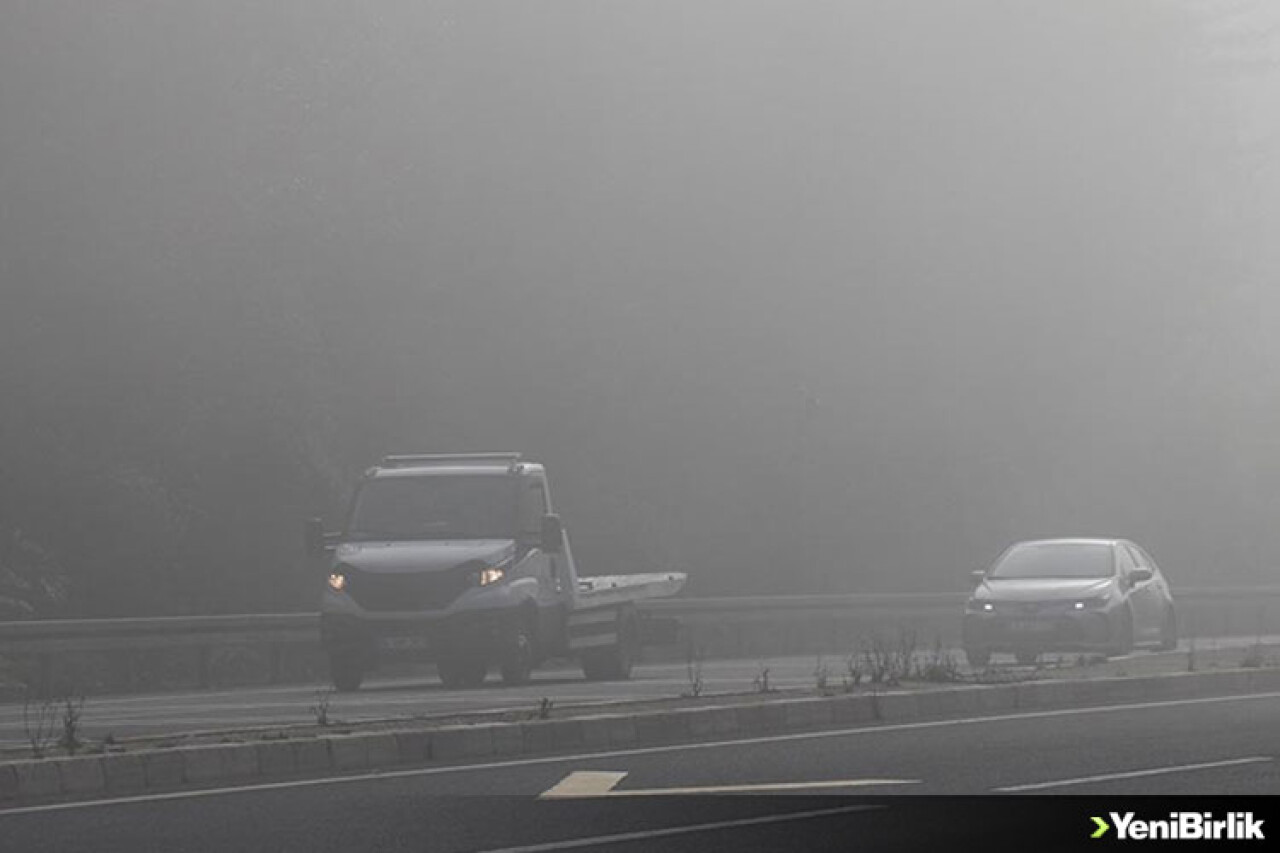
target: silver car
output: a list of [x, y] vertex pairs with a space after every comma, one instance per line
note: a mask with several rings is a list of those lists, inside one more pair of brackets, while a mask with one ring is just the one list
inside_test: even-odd
[[1154, 559], [1132, 541], [1111, 539], [1056, 539], [1021, 542], [1007, 549], [988, 570], [974, 573], [977, 585], [966, 606], [963, 625], [964, 647], [970, 666], [986, 667], [993, 653], [1012, 653], [1020, 663], [1030, 664], [1046, 651], [1092, 651], [1115, 655], [1125, 654], [1141, 643], [1171, 650], [1177, 643], [1177, 615], [1169, 587]]

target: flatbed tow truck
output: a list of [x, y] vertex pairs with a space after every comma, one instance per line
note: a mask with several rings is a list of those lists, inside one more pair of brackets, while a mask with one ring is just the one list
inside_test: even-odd
[[366, 472], [355, 491], [343, 530], [326, 534], [319, 518], [306, 522], [307, 553], [325, 563], [325, 584], [319, 624], [335, 687], [344, 692], [358, 689], [364, 677], [383, 661], [407, 658], [434, 661], [446, 687], [479, 687], [496, 664], [506, 684], [525, 684], [538, 664], [550, 658], [577, 658], [588, 680], [629, 679], [642, 639], [662, 632], [644, 623], [635, 605], [638, 600], [675, 595], [684, 585], [687, 575], [677, 572], [587, 577], [579, 576], [565, 528], [554, 511], [544, 467], [513, 453], [391, 455]]

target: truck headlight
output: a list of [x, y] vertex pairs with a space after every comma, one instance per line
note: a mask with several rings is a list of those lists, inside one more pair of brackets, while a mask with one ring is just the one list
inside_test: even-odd
[[1085, 599], [1074, 601], [1073, 609], [1078, 611], [1083, 610], [1099, 609], [1107, 604], [1110, 599], [1106, 594]]
[[490, 567], [480, 571], [478, 575], [479, 586], [484, 587], [501, 581], [505, 576], [505, 568], [499, 567]]
[[340, 571], [332, 571], [328, 577], [328, 584], [331, 589], [336, 592], [344, 591], [347, 581], [345, 574]]

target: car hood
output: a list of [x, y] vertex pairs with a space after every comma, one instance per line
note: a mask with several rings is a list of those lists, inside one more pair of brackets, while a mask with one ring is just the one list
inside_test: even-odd
[[983, 600], [1006, 601], [1038, 601], [1077, 600], [1101, 595], [1111, 589], [1115, 578], [1032, 578], [996, 579], [988, 578], [975, 590], [974, 597]]
[[367, 542], [340, 544], [334, 555], [334, 563], [352, 567], [362, 571], [385, 574], [447, 571], [469, 563], [481, 563], [490, 566], [504, 562], [515, 554], [515, 542], [509, 539], [488, 540], [444, 540], [397, 542]]

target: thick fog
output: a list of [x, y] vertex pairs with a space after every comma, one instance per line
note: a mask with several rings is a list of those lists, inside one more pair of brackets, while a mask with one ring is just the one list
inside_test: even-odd
[[1280, 558], [1280, 206], [1276, 160], [1280, 95], [1280, 15], [1265, 2], [634, 2], [274, 2], [103, 3], [84, 1], [0, 5], [0, 572], [11, 611], [74, 614], [218, 612], [308, 607], [319, 593], [298, 548], [301, 519], [320, 512], [336, 527], [354, 477], [386, 451], [520, 450], [544, 463], [584, 573], [684, 567], [693, 594], [955, 590], [1013, 540], [1054, 535], [1119, 535], [1139, 540], [1163, 566], [1175, 587], [1274, 581]]

